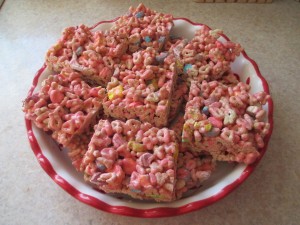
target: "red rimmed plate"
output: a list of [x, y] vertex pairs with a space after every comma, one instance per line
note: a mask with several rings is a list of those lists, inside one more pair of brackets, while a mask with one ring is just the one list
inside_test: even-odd
[[[248, 166], [241, 164], [237, 165], [225, 163], [218, 163], [217, 169], [201, 188], [192, 195], [170, 203], [161, 203], [145, 202], [128, 198], [105, 194], [94, 189], [82, 179], [84, 177], [73, 168], [67, 156], [65, 151], [61, 151], [56, 143], [45, 133], [34, 126], [29, 120], [25, 120], [29, 142], [34, 153], [40, 164], [45, 171], [57, 184], [74, 197], [83, 202], [98, 209], [115, 214], [147, 218], [173, 216], [195, 211], [216, 202], [226, 196], [242, 183], [251, 174], [265, 152], [273, 129], [273, 104], [271, 99], [264, 107], [267, 112], [267, 119], [271, 125], [270, 131], [265, 139], [266, 143], [265, 147], [261, 151], [261, 155], [257, 162]], [[265, 91], [269, 93], [268, 84], [261, 74], [256, 63], [243, 51], [241, 55], [232, 63], [231, 67], [234, 73], [239, 75], [241, 81], [251, 84], [251, 92]], [[203, 26], [203, 24], [194, 23], [187, 19], [183, 18], [178, 18], [174, 20], [175, 26], [172, 32], [176, 36], [180, 36], [191, 39], [195, 31]], [[42, 80], [51, 73], [44, 65], [36, 74], [28, 95], [30, 95], [38, 90]], [[112, 26], [114, 20], [109, 21], [103, 21], [96, 24], [92, 29], [106, 29]], [[225, 35], [221, 35], [220, 40], [225, 42], [229, 40]]]

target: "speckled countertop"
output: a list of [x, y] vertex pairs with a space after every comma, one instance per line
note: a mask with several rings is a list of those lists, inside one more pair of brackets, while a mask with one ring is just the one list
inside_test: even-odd
[[275, 106], [274, 116], [275, 127], [267, 153], [249, 179], [224, 199], [204, 209], [178, 217], [162, 219], [141, 219], [115, 215], [99, 211], [80, 202], [68, 194], [52, 181], [39, 165], [30, 148], [25, 131], [23, 114], [21, 110], [22, 100], [26, 95], [36, 71], [43, 63], [45, 53], [48, 47], [55, 42], [64, 27], [83, 23], [89, 25], [101, 20], [114, 18], [126, 11], [130, 4], [137, 5], [137, 0], [130, 3], [121, 0], [99, 1], [37, 1], [6, 0], [0, 11], [0, 152], [0, 224], [6, 225], [29, 224], [90, 224], [137, 224], [141, 225], [154, 224], [174, 225], [179, 224], [285, 224], [299, 224], [300, 218], [300, 144], [299, 140], [300, 130], [299, 112], [300, 108], [299, 98], [300, 24], [300, 3], [293, 0], [282, 1], [274, 0], [272, 4], [199, 4], [190, 0], [172, 1], [143, 1], [146, 5], [159, 11], [171, 13], [176, 17], [186, 17], [194, 21], [204, 23], [214, 28], [222, 28], [231, 39], [240, 43], [245, 49], [249, 56], [257, 62], [263, 75], [269, 83]]

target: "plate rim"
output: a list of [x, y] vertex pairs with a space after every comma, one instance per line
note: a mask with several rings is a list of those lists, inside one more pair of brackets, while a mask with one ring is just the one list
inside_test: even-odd
[[[116, 214], [134, 217], [147, 218], [172, 217], [195, 211], [210, 205], [222, 199], [237, 188], [240, 185], [250, 176], [264, 155], [267, 149], [269, 141], [273, 131], [273, 102], [271, 97], [268, 101], [268, 121], [270, 124], [270, 129], [265, 138], [265, 146], [260, 152], [260, 156], [255, 163], [247, 166], [243, 171], [240, 177], [231, 183], [214, 195], [202, 200], [191, 202], [185, 205], [177, 207], [157, 207], [149, 209], [138, 209], [127, 206], [113, 206], [99, 199], [83, 193], [78, 190], [62, 177], [56, 173], [50, 162], [43, 153], [35, 136], [32, 127], [32, 122], [25, 118], [25, 124], [26, 126], [28, 139], [32, 150], [36, 157], [40, 165], [49, 176], [56, 183], [68, 193], [78, 200], [88, 205], [100, 210], [111, 213]], [[266, 93], [270, 94], [268, 83], [261, 73], [256, 62], [248, 56], [244, 50], [241, 53], [245, 59], [249, 61], [253, 66], [258, 77], [261, 80], [263, 88]], [[38, 83], [38, 80], [41, 75], [47, 68], [45, 62], [42, 67], [37, 71], [32, 82], [32, 86], [28, 92], [27, 97], [31, 96]], [[173, 20], [183, 20], [195, 26], [206, 26], [210, 29], [210, 27], [204, 24], [195, 22], [183, 17], [178, 17]], [[90, 27], [90, 29], [94, 29], [99, 25], [105, 23], [111, 23], [117, 20], [119, 17], [111, 20], [103, 20]], [[221, 35], [228, 41], [231, 40], [224, 34]]]

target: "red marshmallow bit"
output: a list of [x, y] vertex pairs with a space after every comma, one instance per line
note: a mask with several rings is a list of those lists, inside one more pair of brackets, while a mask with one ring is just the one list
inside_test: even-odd
[[130, 175], [136, 170], [136, 161], [134, 159], [130, 158], [125, 158], [120, 162], [122, 163], [122, 167], [125, 173], [125, 174]]
[[64, 98], [64, 94], [60, 91], [56, 90], [51, 90], [50, 93], [50, 100], [54, 103], [60, 103], [62, 102]]

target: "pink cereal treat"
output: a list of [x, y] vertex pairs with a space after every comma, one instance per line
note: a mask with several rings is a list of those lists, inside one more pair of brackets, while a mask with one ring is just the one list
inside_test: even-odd
[[43, 81], [41, 89], [39, 92], [29, 97], [24, 101], [23, 110], [27, 119], [32, 120], [37, 127], [42, 129], [47, 132], [50, 132], [52, 137], [59, 143], [65, 146], [70, 142], [74, 135], [83, 133], [91, 124], [96, 122], [96, 118], [102, 108], [102, 100], [105, 95], [105, 89], [98, 87], [92, 88], [80, 78], [80, 74], [71, 70], [67, 69], [56, 75], [50, 75], [47, 79]]
[[107, 32], [99, 31], [93, 31], [85, 25], [81, 25], [79, 26], [66, 28], [63, 32], [62, 36], [54, 46], [49, 49], [46, 55], [46, 63], [49, 68], [56, 72], [61, 72], [62, 69], [66, 67], [70, 67], [81, 74], [82, 78], [89, 83], [106, 86], [114, 71], [115, 61], [127, 51], [128, 46], [127, 39], [116, 38]]
[[121, 16], [115, 23], [110, 32], [116, 35], [121, 36], [128, 38], [129, 46], [128, 48], [131, 53], [135, 52], [141, 49], [144, 49], [148, 47], [151, 47], [158, 51], [162, 50], [169, 39], [171, 29], [174, 25], [173, 20], [173, 15], [167, 14], [159, 13], [150, 9], [145, 7], [143, 4], [139, 4], [136, 8], [130, 6], [129, 12], [125, 15]]
[[208, 154], [203, 152], [202, 153], [194, 152], [189, 150], [180, 151], [178, 158], [177, 169], [177, 174], [176, 178], [177, 178], [175, 189], [176, 189], [176, 198], [179, 199], [186, 196], [191, 194], [199, 189], [205, 180], [207, 180], [215, 169], [215, 162], [212, 157]]
[[204, 151], [198, 152], [192, 151], [181, 142], [182, 133], [184, 124], [184, 115], [180, 113], [170, 124], [169, 129], [173, 130], [176, 134], [177, 139], [179, 142], [179, 152], [177, 164], [176, 181], [175, 191], [176, 199], [189, 196], [199, 189], [205, 180], [207, 180], [215, 169], [216, 165], [216, 162], [208, 152]]
[[90, 70], [92, 72], [83, 73], [84, 79], [91, 83], [95, 83], [104, 86], [106, 86], [114, 72], [116, 67], [118, 67], [122, 58], [126, 53], [128, 49], [128, 41], [127, 37], [114, 34], [113, 32], [107, 31], [92, 31], [91, 41], [86, 45], [86, 51], [83, 51], [81, 56], [78, 57], [78, 60], [76, 54], [73, 55], [74, 65], [81, 65]]
[[65, 67], [69, 65], [72, 58], [73, 54], [81, 55], [84, 49], [84, 46], [88, 43], [91, 36], [92, 35], [90, 30], [86, 25], [81, 25], [76, 27], [71, 27], [65, 28], [60, 38], [55, 45], [54, 45], [47, 51], [46, 58], [46, 63], [49, 67], [51, 69], [55, 72], [59, 72]]
[[119, 120], [115, 120], [111, 122], [107, 120], [100, 120], [96, 128], [88, 149], [83, 159], [81, 167], [85, 174], [85, 179], [95, 184], [100, 189], [108, 193], [123, 193], [139, 199], [150, 199], [161, 202], [174, 200], [175, 194], [175, 185], [176, 165], [178, 154], [178, 146], [174, 131], [165, 128], [161, 129], [154, 127], [148, 123], [142, 123], [137, 120], [131, 119], [124, 122]]
[[182, 141], [194, 151], [198, 152], [205, 151], [209, 152], [216, 160], [227, 161], [234, 161], [249, 164], [253, 163], [259, 156], [259, 149], [264, 146], [263, 140], [269, 130], [270, 124], [264, 121], [263, 118], [265, 111], [262, 107], [270, 97], [265, 92], [261, 92], [253, 94], [250, 93], [250, 86], [241, 82], [232, 86], [225, 85], [217, 81], [208, 82], [204, 81], [202, 83], [192, 82], [189, 95], [189, 99], [185, 109], [185, 123], [183, 128]]
[[210, 81], [219, 79], [223, 76], [230, 72], [230, 65], [240, 53], [242, 49], [240, 45], [230, 41], [222, 42], [218, 39], [223, 32], [220, 30], [210, 30], [207, 26], [203, 26], [202, 29], [197, 30], [193, 39], [189, 42], [186, 40], [180, 40], [175, 43], [170, 49], [170, 51], [173, 51], [176, 57], [176, 64], [179, 71], [188, 83], [192, 81], [196, 81], [200, 82], [204, 80]]
[[119, 71], [119, 73], [115, 73], [111, 80], [107, 86], [107, 96], [104, 100], [103, 105], [105, 114], [114, 118], [125, 120], [137, 118], [141, 121], [150, 123], [158, 127], [162, 127], [167, 126], [169, 116], [171, 101], [175, 84], [177, 79], [177, 75], [172, 67], [167, 62], [163, 61], [161, 65], [155, 65], [155, 50], [149, 46], [147, 49], [133, 53], [133, 66], [132, 70]]

